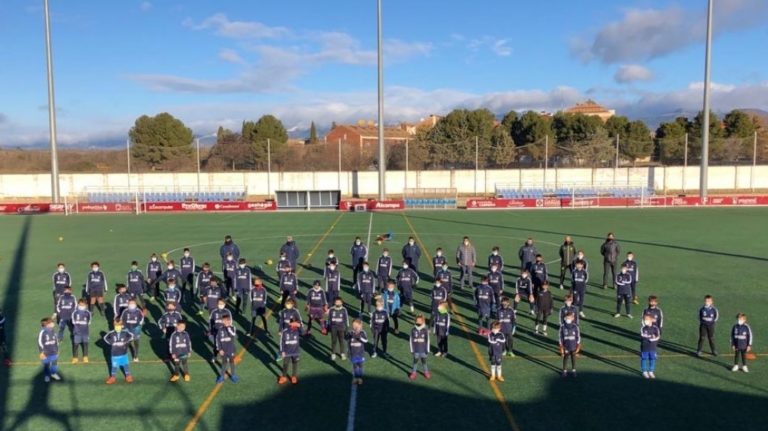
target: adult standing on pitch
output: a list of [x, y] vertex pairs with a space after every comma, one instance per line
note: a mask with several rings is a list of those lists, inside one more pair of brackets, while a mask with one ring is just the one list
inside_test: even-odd
[[411, 268], [418, 273], [418, 263], [421, 256], [421, 252], [420, 247], [416, 245], [415, 240], [412, 235], [402, 249], [402, 256], [404, 260], [409, 263]]
[[238, 246], [233, 242], [231, 235], [226, 235], [224, 239], [224, 243], [220, 246], [220, 255], [222, 263], [222, 268], [224, 267], [226, 260], [228, 254], [231, 253], [235, 262], [239, 260], [240, 255], [240, 251]]
[[352, 260], [353, 276], [353, 286], [357, 281], [359, 272], [361, 272], [363, 264], [367, 259], [368, 251], [366, 246], [362, 242], [360, 237], [356, 237], [350, 251], [351, 256]]
[[604, 266], [603, 289], [608, 288], [608, 281], [611, 280], [613, 284], [613, 288], [616, 289], [616, 269], [617, 259], [620, 252], [620, 244], [616, 241], [613, 233], [609, 232], [605, 241], [600, 248], [600, 252], [604, 259]]
[[574, 270], [573, 261], [576, 255], [576, 249], [572, 240], [571, 236], [567, 236], [564, 239], [564, 243], [560, 247], [559, 254], [561, 262], [560, 263], [560, 281], [559, 285], [560, 289], [563, 289], [564, 285], [566, 271], [570, 273]]
[[280, 251], [281, 256], [284, 252], [293, 269], [297, 271], [297, 264], [300, 254], [299, 248], [291, 235], [286, 237], [286, 242], [281, 246]]
[[459, 282], [459, 289], [462, 289], [466, 282], [471, 289], [473, 284], [472, 277], [473, 271], [476, 264], [476, 249], [471, 243], [469, 237], [465, 236], [461, 245], [457, 249], [456, 256], [456, 260], [461, 270], [461, 274]]
[[529, 237], [526, 241], [524, 245], [520, 247], [518, 254], [520, 261], [520, 271], [526, 270], [530, 271], [535, 259], [538, 252], [534, 244], [533, 238]]

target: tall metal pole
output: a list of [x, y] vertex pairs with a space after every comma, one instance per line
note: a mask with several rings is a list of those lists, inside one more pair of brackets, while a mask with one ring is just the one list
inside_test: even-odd
[[128, 191], [130, 194], [131, 188], [131, 162], [130, 143], [130, 139], [129, 137], [126, 141], [126, 146], [127, 168], [127, 179]]
[[614, 176], [614, 186], [618, 185], [617, 184], [617, 180], [619, 161], [619, 150], [620, 136], [618, 133], [616, 137], [615, 154], [614, 173], [613, 178]]
[[52, 53], [49, 5], [48, 0], [44, 0], [45, 37], [47, 68], [48, 100], [49, 128], [49, 133], [51, 156], [51, 198], [54, 203], [60, 203], [59, 173], [57, 151], [56, 113], [55, 106]]
[[340, 193], [341, 193], [341, 171], [342, 167], [341, 148], [341, 139], [339, 139], [338, 142], [338, 176], [337, 180]]
[[478, 148], [478, 138], [479, 137], [475, 136], [475, 162], [474, 183], [474, 193], [476, 197], [477, 195], [477, 178], [479, 165]]
[[685, 192], [687, 187], [686, 184], [687, 175], [688, 159], [688, 133], [685, 133], [684, 144], [684, 168], [682, 176], [683, 180], [682, 190]]
[[753, 159], [752, 168], [750, 174], [750, 187], [753, 192], [754, 190], [754, 173], [756, 169], [757, 159], [757, 131], [754, 132], [753, 143]]
[[408, 183], [409, 161], [409, 141], [410, 140], [406, 139], [405, 144], [405, 174], [404, 185], [404, 189], [408, 189]]
[[544, 179], [542, 187], [546, 188], [547, 179], [548, 161], [548, 135], [545, 135], [545, 142], [544, 173]]
[[268, 190], [268, 196], [271, 196], [271, 143], [270, 138], [267, 138], [267, 146], [268, 168], [268, 176], [267, 180]]
[[385, 159], [384, 136], [384, 124], [383, 77], [383, 53], [382, 30], [382, 0], [377, 0], [377, 52], [378, 74], [378, 117], [379, 169], [379, 199], [384, 200], [386, 196], [385, 181]]
[[201, 187], [201, 173], [200, 150], [200, 139], [196, 137], [195, 142], [196, 140], [196, 144], [197, 176], [197, 198], [200, 199]]
[[712, 32], [713, 8], [713, 0], [708, 0], [707, 22], [705, 68], [703, 114], [703, 131], [700, 180], [700, 198], [705, 199], [708, 193], [708, 170], [710, 127], [710, 96], [711, 64]]

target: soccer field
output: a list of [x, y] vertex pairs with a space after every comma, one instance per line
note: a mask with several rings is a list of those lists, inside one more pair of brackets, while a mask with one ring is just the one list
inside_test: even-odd
[[[768, 418], [762, 410], [768, 403], [768, 301], [764, 293], [768, 259], [768, 210], [756, 208], [704, 208], [700, 209], [585, 210], [476, 212], [461, 211], [358, 214], [331, 212], [260, 214], [109, 215], [1, 217], [0, 222], [0, 305], [6, 313], [9, 346], [15, 363], [12, 368], [0, 368], [0, 427], [11, 430], [93, 430], [109, 428], [154, 430], [225, 429], [335, 430], [450, 429], [504, 430], [715, 429], [768, 430]], [[349, 250], [355, 235], [370, 243], [369, 258], [373, 264], [385, 246], [389, 247], [399, 268], [400, 249], [410, 234], [422, 245], [422, 280], [415, 294], [418, 311], [428, 313], [432, 254], [439, 245], [445, 249], [455, 277], [458, 273], [452, 257], [463, 235], [470, 236], [478, 252], [478, 273], [486, 273], [485, 258], [496, 244], [505, 258], [507, 289], [512, 289], [518, 266], [517, 249], [531, 235], [548, 265], [558, 310], [565, 292], [557, 289], [558, 249], [565, 234], [572, 234], [576, 247], [585, 251], [590, 264], [590, 281], [582, 323], [583, 351], [578, 363], [579, 378], [561, 379], [556, 326], [551, 324], [548, 338], [534, 333], [526, 303], [521, 304], [515, 341], [516, 358], [503, 359], [505, 382], [488, 382], [487, 341], [476, 334], [476, 316], [469, 291], [454, 293], [455, 311], [448, 359], [429, 357], [432, 379], [407, 380], [411, 365], [407, 337], [414, 318], [405, 308], [399, 335], [390, 334], [388, 359], [366, 359], [364, 384], [352, 389], [350, 362], [330, 361], [330, 338], [319, 334], [303, 340], [298, 385], [278, 386], [277, 337], [245, 337], [250, 315], [236, 319], [241, 349], [240, 382], [215, 385], [216, 369], [210, 362], [212, 350], [201, 334], [205, 319], [188, 314], [194, 347], [190, 382], [168, 383], [169, 368], [161, 359], [165, 346], [154, 325], [162, 310], [149, 304], [140, 364], [131, 364], [135, 383], [105, 386], [107, 353], [94, 343], [107, 328], [107, 321], [95, 312], [91, 332], [91, 364], [70, 365], [71, 343], [67, 337], [60, 346], [62, 382], [44, 384], [36, 344], [40, 319], [51, 312], [51, 276], [58, 261], [65, 262], [78, 295], [91, 261], [98, 260], [111, 285], [108, 300], [114, 295], [114, 283], [123, 281], [133, 259], [143, 268], [151, 252], [168, 252], [177, 262], [183, 247], [190, 246], [198, 264], [207, 261], [219, 270], [218, 248], [225, 234], [231, 234], [255, 272], [266, 278], [272, 304], [277, 296], [273, 269], [263, 262], [274, 259], [287, 234], [292, 234], [301, 249], [299, 276], [302, 294], [315, 279], [320, 279], [327, 249], [335, 249], [341, 261], [344, 296], [353, 318], [359, 305], [350, 288]], [[602, 261], [598, 251], [607, 231], [614, 231], [624, 253], [633, 251], [642, 270], [638, 290], [642, 305], [633, 306], [634, 319], [614, 318], [615, 290], [602, 290]], [[655, 381], [643, 379], [639, 372], [640, 316], [648, 294], [658, 295], [665, 319]], [[759, 357], [750, 364], [750, 374], [730, 372], [729, 332], [738, 311], [746, 313], [756, 338], [754, 347]], [[718, 356], [694, 357], [698, 331], [697, 312], [705, 294], [713, 294], [721, 316], [717, 329]], [[377, 234], [393, 231], [394, 240], [377, 246]], [[275, 318], [270, 319], [270, 330], [276, 334]]]

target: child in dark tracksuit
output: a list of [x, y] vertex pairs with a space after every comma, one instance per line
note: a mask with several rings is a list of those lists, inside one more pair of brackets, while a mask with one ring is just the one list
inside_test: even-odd
[[190, 377], [188, 367], [188, 360], [192, 352], [192, 345], [190, 336], [186, 331], [186, 322], [181, 320], [176, 323], [175, 329], [169, 340], [169, 350], [173, 368], [173, 373], [170, 379], [171, 383], [179, 380], [180, 376], [183, 376], [184, 381], [190, 381]]
[[349, 323], [349, 318], [347, 310], [344, 306], [342, 298], [337, 297], [334, 301], [334, 306], [329, 309], [327, 325], [331, 333], [331, 359], [335, 361], [338, 352], [342, 360], [346, 360], [345, 349], [344, 334], [346, 333]]
[[413, 292], [419, 281], [418, 274], [412, 269], [407, 267], [406, 263], [403, 268], [398, 273], [396, 277], [397, 279], [397, 286], [403, 304], [408, 304], [411, 312], [414, 312], [413, 303]]
[[731, 331], [731, 342], [732, 348], [735, 353], [732, 371], [738, 371], [740, 361], [742, 365], [741, 370], [746, 373], [749, 372], [746, 362], [746, 353], [751, 351], [753, 337], [751, 328], [747, 323], [747, 318], [745, 314], [739, 313], [737, 316], [737, 322], [733, 327]]
[[12, 361], [9, 355], [7, 347], [5, 329], [6, 318], [1, 308], [0, 311], [0, 352], [3, 356], [3, 362], [6, 367], [10, 367], [12, 365]]
[[87, 308], [87, 302], [83, 299], [78, 300], [78, 306], [72, 316], [73, 332], [73, 353], [72, 364], [79, 362], [78, 353], [78, 348], [82, 349], [83, 358], [82, 359], [84, 363], [88, 363], [89, 328], [92, 318], [91, 312]]
[[535, 333], [540, 333], [546, 336], [547, 334], [547, 321], [553, 310], [553, 300], [551, 292], [549, 290], [549, 286], [548, 282], [544, 282], [541, 287], [541, 291], [536, 296], [536, 308], [537, 312], [535, 322]]
[[106, 334], [103, 339], [106, 344], [110, 346], [110, 358], [111, 364], [109, 376], [105, 383], [109, 385], [116, 383], [116, 374], [121, 367], [125, 377], [125, 383], [133, 383], [133, 378], [129, 366], [128, 353], [129, 347], [134, 340], [134, 334], [128, 329], [123, 327], [123, 322], [117, 319], [114, 323], [114, 330]]
[[327, 334], [327, 331], [324, 326], [324, 317], [328, 309], [327, 299], [325, 293], [322, 289], [320, 280], [316, 280], [313, 284], [313, 286], [307, 293], [307, 303], [305, 308], [308, 313], [307, 329], [306, 330], [305, 335], [309, 335], [311, 331], [313, 321], [316, 321], [323, 335]]
[[574, 377], [576, 376], [576, 356], [581, 347], [581, 343], [580, 328], [576, 322], [574, 313], [566, 313], [564, 320], [560, 327], [559, 334], [559, 346], [561, 355], [563, 359], [562, 377], [567, 377], [569, 373], [567, 366], [568, 361], [570, 358], [571, 366], [570, 374]]
[[53, 320], [49, 318], [45, 318], [41, 320], [41, 329], [38, 335], [38, 341], [39, 357], [44, 370], [44, 381], [49, 383], [52, 379], [57, 381], [61, 379], [58, 373], [58, 352], [59, 341], [54, 328], [55, 326]]
[[123, 312], [119, 318], [125, 329], [132, 334], [130, 345], [134, 362], [139, 362], [139, 344], [142, 326], [144, 322], [144, 315], [142, 310], [137, 306], [136, 301], [132, 299], [129, 302], [128, 308]]
[[661, 336], [660, 328], [656, 326], [655, 327], [652, 316], [646, 314], [643, 318], [643, 325], [641, 329], [641, 370], [644, 377], [654, 379], [655, 377], [655, 364], [657, 357], [657, 346]]
[[378, 356], [377, 352], [379, 348], [379, 342], [381, 342], [381, 346], [382, 356], [386, 357], [387, 347], [387, 339], [389, 328], [389, 314], [385, 308], [383, 299], [378, 299], [376, 305], [376, 309], [373, 314], [371, 320], [371, 327], [374, 339], [373, 353], [370, 357], [375, 358]]
[[533, 283], [530, 277], [528, 270], [523, 270], [521, 276], [516, 280], [515, 293], [515, 308], [517, 308], [517, 304], [523, 299], [529, 302], [530, 314], [535, 316], [535, 299], [533, 293]]
[[500, 324], [500, 332], [505, 336], [505, 341], [503, 354], [504, 354], [510, 357], [514, 357], [513, 348], [513, 339], [516, 329], [516, 310], [511, 306], [509, 298], [502, 297], [501, 302], [501, 307], [498, 312], [498, 321]]
[[451, 321], [451, 317], [449, 313], [447, 301], [443, 301], [438, 306], [437, 312], [433, 320], [433, 327], [434, 333], [437, 339], [437, 345], [438, 351], [434, 354], [437, 356], [448, 357], [448, 338], [450, 331]]
[[620, 312], [622, 301], [625, 305], [626, 313], [627, 318], [632, 318], [631, 309], [631, 292], [632, 276], [628, 271], [626, 266], [622, 266], [620, 273], [616, 275], [616, 281], [615, 279], [617, 297], [616, 304], [616, 312], [613, 316], [617, 318], [620, 317]]
[[341, 280], [340, 272], [337, 268], [335, 261], [332, 261], [327, 267], [324, 275], [326, 296], [328, 304], [332, 304], [335, 298], [340, 296]]
[[483, 277], [480, 285], [477, 286], [475, 290], [475, 299], [478, 316], [478, 331], [481, 335], [487, 331], [489, 323], [492, 308], [495, 303], [495, 296], [492, 288], [488, 283], [488, 277]]
[[292, 384], [298, 384], [298, 378], [297, 378], [300, 353], [301, 321], [292, 319], [286, 328], [281, 332], [280, 355], [283, 360], [283, 372], [278, 380], [278, 384], [284, 384], [289, 381], [289, 368], [292, 368], [290, 375], [290, 380]]
[[435, 285], [431, 292], [431, 310], [430, 323], [434, 328], [434, 323], [438, 313], [438, 308], [441, 303], [447, 302], [448, 298], [448, 294], [447, 289], [440, 284], [440, 281], [435, 281]]
[[425, 324], [424, 315], [418, 315], [415, 319], [415, 325], [412, 329], [410, 334], [409, 347], [411, 353], [413, 357], [413, 365], [411, 373], [409, 375], [409, 380], [415, 380], [417, 377], [417, 369], [419, 362], [421, 362], [425, 379], [432, 378], [427, 365], [427, 359], [430, 348], [429, 330]]
[[502, 294], [503, 296], [504, 282], [503, 275], [498, 265], [492, 265], [490, 271], [487, 275], [488, 279], [488, 284], [492, 287], [494, 294], [495, 301], [494, 299], [495, 306], [493, 311], [496, 313], [498, 312], [497, 307], [500, 307], [500, 301]]
[[217, 385], [223, 383], [226, 377], [228, 371], [232, 383], [236, 383], [240, 380], [236, 373], [236, 363], [235, 365], [236, 348], [235, 344], [237, 339], [236, 329], [232, 325], [232, 318], [230, 314], [223, 318], [223, 326], [216, 332], [216, 349], [220, 363], [220, 370], [219, 375], [216, 380]]
[[638, 297], [637, 295], [636, 286], [639, 280], [639, 268], [637, 263], [634, 259], [634, 253], [630, 251], [627, 255], [627, 259], [622, 263], [622, 266], [626, 267], [628, 272], [631, 276], [631, 293], [633, 304], [638, 305], [639, 303]]
[[588, 272], [584, 267], [584, 263], [580, 261], [575, 261], [575, 269], [573, 270], [571, 275], [572, 285], [571, 293], [574, 299], [574, 304], [579, 308], [579, 316], [583, 318], [586, 317], [583, 311], [586, 289], [589, 278]]
[[248, 267], [245, 259], [241, 258], [238, 263], [238, 266], [235, 271], [234, 276], [234, 289], [236, 297], [235, 310], [238, 315], [241, 311], [245, 311], [246, 302], [253, 282], [251, 269]]
[[491, 326], [491, 330], [488, 335], [489, 349], [489, 361], [491, 365], [491, 373], [490, 380], [492, 381], [497, 380], [503, 382], [504, 380], [502, 373], [502, 363], [503, 353], [505, 349], [506, 339], [505, 335], [501, 331], [501, 322], [495, 321]]
[[257, 318], [260, 318], [262, 322], [264, 332], [269, 336], [271, 336], [268, 330], [268, 324], [266, 316], [267, 304], [268, 296], [267, 291], [264, 287], [261, 278], [254, 278], [252, 287], [249, 294], [251, 305], [251, 326], [249, 332], [250, 336], [254, 336], [256, 332], [256, 322]]
[[345, 335], [348, 342], [348, 349], [353, 369], [353, 384], [357, 384], [359, 385], [363, 383], [363, 366], [365, 359], [365, 346], [368, 341], [367, 336], [363, 329], [363, 322], [359, 319], [355, 319], [352, 323], [352, 329]]
[[364, 262], [362, 271], [358, 273], [356, 283], [357, 288], [360, 300], [360, 314], [365, 313], [370, 316], [372, 303], [376, 290], [376, 276], [370, 269], [367, 262]]
[[717, 352], [714, 340], [715, 330], [715, 326], [719, 316], [718, 310], [713, 306], [713, 299], [711, 295], [706, 295], [704, 299], [704, 305], [699, 310], [699, 338], [696, 356], [702, 356], [702, 349], [705, 336], [709, 341], [710, 348], [713, 356], [717, 356]]

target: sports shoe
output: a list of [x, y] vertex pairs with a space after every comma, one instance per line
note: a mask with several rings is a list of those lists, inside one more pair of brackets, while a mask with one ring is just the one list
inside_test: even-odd
[[715, 350], [711, 352], [712, 356], [716, 357], [718, 356], [718, 352]]
[[612, 317], [617, 318], [621, 317], [620, 316], [620, 315], [621, 314], [617, 313]]
[[376, 352], [375, 352], [370, 356], [373, 358], [377, 358], [377, 356], [378, 356]]
[[177, 382], [179, 380], [180, 376], [175, 374], [170, 377], [169, 382]]
[[395, 329], [394, 332], [395, 335], [398, 335], [400, 333], [399, 329]]
[[546, 337], [547, 335], [548, 337], [548, 334], [546, 330], [546, 329], [540, 333], [542, 334], [542, 335]]
[[412, 371], [409, 375], [409, 379], [412, 380], [416, 380], [417, 377], [417, 373], [414, 371]]
[[608, 286], [607, 285], [603, 285], [602, 288], [604, 290], [608, 288]]
[[183, 378], [185, 382], [189, 382], [191, 379], [190, 375], [188, 374], [184, 375], [184, 378]]
[[649, 377], [649, 372], [645, 371], [643, 371], [642, 374], [644, 378], [648, 379], [650, 376]]
[[343, 353], [339, 356], [341, 356], [341, 360], [346, 360], [347, 358], [345, 354]]
[[539, 334], [537, 333], [541, 332], [539, 331], [540, 325], [536, 324], [535, 329], [535, 333]]
[[[429, 371], [425, 371], [427, 372], [424, 372], [424, 376], [427, 380], [431, 379], [431, 373]], [[747, 372], [746, 370], [745, 372]]]
[[633, 304], [638, 305], [639, 303], [638, 297], [636, 296], [634, 296], [633, 300]]
[[535, 316], [535, 312], [534, 310], [530, 310], [530, 314], [533, 316]]
[[136, 356], [133, 360], [134, 363], [138, 363], [139, 362], [139, 358], [137, 357]]
[[240, 379], [236, 374], [234, 374], [230, 376], [230, 379], [232, 383], [238, 383]]
[[633, 318], [632, 314], [627, 314], [626, 317], [630, 319], [634, 319]]
[[89, 363], [89, 358], [86, 356], [84, 356], [82, 360], [84, 364], [85, 363]]
[[225, 379], [225, 377], [220, 375], [216, 379], [216, 384], [220, 384], [224, 383]]
[[493, 382], [494, 380], [495, 382], [496, 378], [494, 374], [493, 374], [489, 377], [489, 381]]
[[80, 360], [76, 357], [74, 357], [73, 359], [72, 357], [71, 363], [73, 364], [77, 364], [79, 361]]
[[648, 373], [650, 378], [653, 379], [655, 379], [656, 378], [655, 373], [651, 371], [651, 372]]
[[442, 352], [439, 351], [434, 354], [435, 357], [439, 357], [442, 356]]
[[362, 378], [358, 378], [357, 380], [357, 384], [360, 385], [364, 384], [363, 383], [363, 379]]
[[499, 382], [503, 382], [505, 381], [502, 375], [498, 375], [497, 378], [497, 379]]
[[507, 356], [513, 358], [514, 358], [517, 356], [512, 352], [511, 351], [507, 353]]
[[112, 384], [116, 383], [116, 378], [114, 376], [110, 376], [106, 379], [105, 383], [108, 385], [112, 385]]
[[568, 372], [565, 370], [563, 370], [561, 374], [562, 379], [563, 378], [566, 378], [568, 376]]
[[334, 353], [335, 354], [331, 354], [331, 360], [335, 360], [334, 361], [337, 359], [337, 355]]
[[125, 376], [125, 382], [131, 384], [129, 383], [133, 383], [134, 380], [131, 374]]
[[[60, 381], [61, 380], [61, 376], [57, 373], [53, 373], [52, 375], [51, 373], [51, 378], [56, 381]], [[746, 369], [746, 367], [742, 367], [745, 369]]]
[[295, 376], [291, 376], [290, 380], [291, 382], [291, 384], [296, 385], [298, 382], [298, 378]]
[[[749, 371], [748, 367], [745, 365], [741, 367], [741, 368], [744, 373], [748, 373]], [[55, 379], [56, 374], [54, 374], [53, 376]]]
[[732, 372], [737, 372], [739, 370], [739, 366], [737, 365], [733, 365], [733, 367], [731, 369]]
[[579, 312], [579, 316], [582, 318], [586, 318], [586, 316], [584, 312]]
[[288, 382], [288, 378], [285, 376], [280, 376], [277, 383], [280, 385], [282, 385]]
[[702, 353], [701, 351], [697, 351], [696, 354], [697, 357], [702, 357]]
[[412, 304], [410, 307], [410, 312], [412, 313], [414, 312], [414, 308]]
[[45, 382], [48, 383], [52, 380], [51, 379], [50, 376], [45, 376], [44, 379]]

